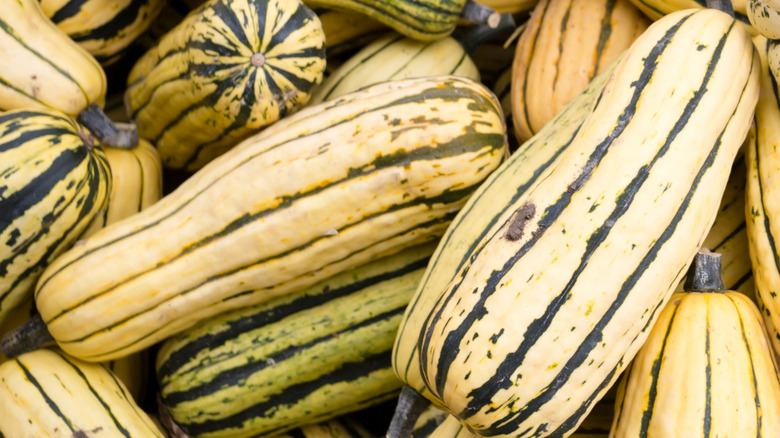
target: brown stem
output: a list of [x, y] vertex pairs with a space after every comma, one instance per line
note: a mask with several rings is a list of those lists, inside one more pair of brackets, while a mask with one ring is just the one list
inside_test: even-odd
[[385, 438], [407, 438], [411, 437], [414, 426], [417, 420], [424, 410], [430, 405], [430, 401], [425, 398], [406, 384], [401, 391], [396, 408]]
[[707, 248], [701, 248], [695, 256], [687, 273], [684, 285], [684, 290], [690, 292], [716, 292], [725, 290], [725, 286], [721, 274], [722, 258], [721, 254], [709, 251]]
[[486, 25], [489, 27], [494, 28], [498, 26], [501, 20], [500, 14], [495, 10], [489, 7], [476, 2], [472, 0], [467, 0], [461, 13], [461, 17], [467, 21], [480, 25]]
[[105, 142], [109, 139], [117, 134], [118, 129], [115, 124], [111, 121], [99, 106], [94, 103], [90, 105], [78, 115], [77, 120], [80, 124], [84, 126], [101, 142]]
[[139, 137], [137, 127], [135, 124], [129, 123], [121, 123], [117, 122], [115, 124], [117, 131], [115, 135], [103, 141], [103, 145], [115, 148], [124, 149], [132, 149], [138, 146], [139, 142]]
[[35, 313], [27, 322], [4, 335], [0, 344], [0, 351], [8, 358], [12, 358], [37, 349], [56, 344], [54, 339], [49, 332], [45, 323], [39, 313]]

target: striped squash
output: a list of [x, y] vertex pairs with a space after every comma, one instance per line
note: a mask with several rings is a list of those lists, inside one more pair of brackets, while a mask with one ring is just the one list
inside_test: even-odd
[[512, 71], [510, 67], [502, 72], [494, 83], [493, 90], [501, 104], [507, 126], [509, 147], [511, 152], [516, 151], [520, 146], [520, 142], [514, 132], [512, 116], [511, 99], [511, 93]]
[[[34, 314], [33, 299], [28, 299], [28, 300], [17, 306], [14, 312], [11, 313], [0, 325], [0, 337], [1, 337], [24, 324]], [[0, 351], [0, 363], [4, 362], [9, 359]]]
[[267, 303], [218, 316], [166, 341], [161, 347], [157, 360], [157, 373], [162, 401], [176, 423], [187, 435], [194, 437], [270, 436], [299, 426], [324, 420], [387, 400], [397, 395], [402, 383], [394, 376], [390, 364], [390, 353], [400, 318], [435, 247], [435, 243], [428, 243], [367, 264]]
[[91, 55], [73, 41], [44, 15], [37, 0], [5, 1], [0, 11], [0, 63], [0, 111], [29, 108], [58, 110], [75, 117], [92, 103], [103, 106], [105, 99], [107, 85], [105, 75], [100, 65]]
[[423, 42], [414, 40], [393, 32], [374, 41], [350, 58], [313, 91], [310, 106], [377, 83], [392, 80], [425, 76], [452, 75], [467, 77], [477, 81], [480, 79], [479, 71], [461, 44], [453, 38], [447, 37], [435, 41]]
[[110, 171], [103, 151], [94, 138], [68, 116], [53, 110], [15, 110], [0, 114], [0, 220], [0, 324], [18, 306], [30, 299], [35, 283], [45, 268], [57, 257], [72, 246], [104, 206], [110, 189]]
[[0, 436], [10, 437], [77, 437], [100, 436], [133, 437], [165, 437], [146, 413], [142, 411], [119, 380], [102, 365], [87, 363], [68, 356], [57, 350], [40, 349], [19, 356], [0, 365], [0, 410], [3, 414], [3, 420], [0, 424]]
[[466, 0], [305, 0], [306, 4], [313, 8], [336, 9], [346, 10], [359, 13], [388, 26], [405, 36], [421, 41], [431, 41], [442, 38], [450, 34], [455, 28], [466, 3]]
[[[706, 0], [629, 0], [648, 17], [652, 20], [657, 20], [667, 14], [678, 11], [687, 9], [706, 8]], [[751, 25], [747, 13], [748, 2], [753, 0], [730, 0], [733, 7], [736, 19], [741, 23], [745, 25], [746, 29], [754, 36], [758, 34], [757, 30]]]
[[321, 81], [325, 65], [324, 36], [319, 18], [298, 0], [211, 0], [191, 13], [136, 62], [129, 75], [125, 99], [130, 118], [138, 127], [139, 135], [158, 147], [164, 167], [193, 171], [197, 169], [263, 127], [293, 112], [308, 101], [311, 88]]
[[661, 312], [646, 341], [624, 374], [619, 387], [615, 419], [609, 436], [615, 438], [641, 437], [654, 438], [703, 436], [708, 437], [780, 437], [780, 381], [770, 342], [765, 331], [760, 313], [755, 304], [741, 293], [725, 290], [720, 275], [719, 254], [706, 251], [696, 255], [684, 292], [675, 293]]
[[[745, 201], [746, 165], [744, 154], [740, 153], [735, 161], [730, 174], [728, 184], [722, 198], [719, 210], [714, 223], [702, 246], [722, 255], [722, 276], [727, 289], [740, 292], [756, 301], [755, 284], [749, 254], [745, 217]], [[683, 291], [683, 282], [679, 282], [676, 291]]]
[[650, 22], [627, 0], [541, 0], [535, 8], [517, 43], [512, 69], [511, 100], [514, 130], [520, 143], [528, 140], [544, 126], [587, 86], [591, 79], [624, 52], [647, 27]]
[[84, 233], [82, 237], [88, 237], [104, 227], [137, 213], [158, 201], [162, 196], [162, 164], [157, 150], [146, 140], [140, 139], [138, 145], [130, 149], [110, 147], [105, 147], [104, 151], [112, 174], [111, 190], [105, 207]]
[[539, 0], [479, 0], [480, 3], [493, 9], [500, 13], [510, 13], [515, 14], [532, 10], [535, 7]]
[[745, 214], [749, 251], [756, 289], [756, 298], [772, 340], [774, 351], [780, 353], [780, 334], [775, 327], [780, 327], [780, 255], [777, 249], [780, 245], [776, 236], [780, 236], [777, 218], [779, 213], [780, 187], [776, 182], [777, 170], [780, 165], [780, 151], [775, 150], [780, 138], [780, 127], [777, 122], [780, 117], [780, 94], [777, 80], [769, 72], [767, 53], [770, 41], [762, 36], [756, 36], [755, 41], [762, 60], [761, 77], [761, 93], [755, 112], [754, 125], [750, 132], [746, 146], [747, 174]]
[[39, 0], [44, 14], [62, 30], [78, 43], [104, 65], [110, 64], [147, 29], [159, 14], [166, 0]]
[[505, 128], [498, 104], [489, 89], [469, 79], [446, 76], [385, 82], [304, 110], [282, 120], [228, 152], [180, 185], [175, 191], [142, 212], [102, 230], [60, 258], [46, 271], [36, 290], [37, 306], [52, 335], [67, 352], [93, 362], [119, 357], [144, 348], [218, 313], [268, 300], [366, 262], [370, 258], [439, 237], [473, 190], [499, 165], [506, 153]]
[[469, 199], [441, 239], [439, 245], [412, 301], [406, 310], [393, 351], [393, 364], [396, 374], [408, 385], [424, 395], [426, 390], [419, 371], [417, 351], [416, 346], [420, 335], [419, 328], [436, 301], [457, 272], [478, 249], [479, 242], [490, 234], [520, 206], [524, 195], [546, 177], [560, 160], [585, 119], [590, 113], [590, 109], [615, 65], [611, 65], [604, 73], [597, 76], [579, 96], [546, 127], [533, 138], [525, 143], [486, 180]]
[[748, 32], [723, 11], [696, 9], [667, 15], [653, 24], [623, 56], [588, 117], [565, 154], [546, 179], [526, 194], [523, 204], [481, 243], [445, 290], [419, 328], [419, 368], [429, 397], [442, 405], [482, 437], [561, 436], [572, 433], [633, 357], [711, 226], [735, 156], [746, 135], [758, 96], [758, 60]]

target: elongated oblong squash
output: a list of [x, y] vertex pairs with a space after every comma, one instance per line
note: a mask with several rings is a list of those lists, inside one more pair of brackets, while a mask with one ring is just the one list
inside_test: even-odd
[[446, 37], [432, 42], [421, 42], [403, 36], [394, 32], [372, 42], [350, 58], [313, 91], [310, 104], [316, 104], [359, 89], [366, 86], [390, 80], [427, 76], [452, 75], [467, 77], [479, 81], [481, 76], [476, 66], [460, 43], [452, 37]]
[[398, 251], [404, 247], [438, 238], [474, 189], [499, 165], [507, 151], [504, 121], [494, 95], [482, 85], [466, 78], [445, 76], [385, 82], [306, 109], [284, 119], [247, 140], [188, 179], [179, 188], [144, 211], [100, 231], [57, 260], [39, 281], [35, 300], [50, 332], [66, 352], [93, 361], [118, 357], [144, 348], [208, 317], [232, 309], [258, 303], [364, 263], [379, 254]]
[[736, 155], [746, 135], [758, 95], [758, 58], [748, 32], [723, 11], [696, 9], [667, 15], [650, 26], [623, 56], [592, 110], [560, 162], [544, 180], [526, 195], [526, 201], [485, 240], [455, 276], [419, 328], [419, 368], [429, 397], [440, 403], [479, 436], [564, 436], [572, 432], [617, 378], [628, 361], [634, 356], [712, 225]]
[[591, 108], [613, 68], [614, 63], [603, 73], [597, 76], [583, 92], [573, 100], [567, 108], [533, 138], [525, 143], [515, 152], [478, 188], [455, 218], [440, 241], [417, 291], [405, 312], [393, 350], [393, 365], [396, 373], [406, 384], [422, 394], [427, 391], [421, 376], [418, 364], [417, 345], [420, 334], [419, 328], [436, 302], [458, 271], [481, 246], [484, 239], [496, 231], [524, 201], [524, 196], [550, 173], [560, 159], [589, 114]]
[[0, 65], [0, 110], [25, 109], [29, 108], [58, 110], [75, 117], [92, 103], [100, 106], [104, 104], [107, 86], [105, 74], [95, 58], [73, 41], [44, 15], [37, 0], [6, 1], [0, 9], [0, 57], [3, 61]]
[[0, 365], [0, 410], [3, 414], [3, 419], [0, 423], [0, 436], [11, 437], [60, 437], [65, 438], [95, 436], [150, 437], [165, 437], [147, 414], [143, 412], [127, 391], [124, 385], [104, 365], [87, 363], [71, 357], [57, 350], [40, 349], [19, 356]]
[[645, 437], [649, 438], [701, 436], [722, 437], [765, 437], [780, 436], [780, 382], [773, 352], [757, 306], [743, 294], [725, 289], [708, 283], [720, 278], [718, 255], [707, 252], [696, 256], [685, 291], [674, 294], [661, 312], [646, 341], [623, 375], [619, 387], [615, 419], [609, 436], [614, 438]]
[[7, 318], [14, 308], [31, 298], [34, 285], [46, 266], [74, 244], [105, 205], [110, 189], [110, 170], [102, 149], [93, 137], [70, 117], [53, 110], [13, 110], [0, 115], [0, 322]]
[[394, 375], [391, 368], [390, 353], [400, 319], [435, 247], [432, 242], [366, 264], [299, 291], [261, 305], [218, 316], [164, 342], [157, 359], [157, 374], [163, 403], [179, 427], [191, 437], [270, 436], [293, 428], [323, 420], [381, 402], [396, 396], [402, 384]]
[[157, 17], [167, 0], [40, 0], [42, 10], [59, 28], [94, 56], [102, 64], [107, 65], [118, 59], [118, 55], [139, 37]]
[[192, 12], [138, 60], [129, 74], [125, 100], [130, 118], [138, 127], [139, 135], [157, 146], [165, 167], [195, 170], [258, 130], [294, 111], [307, 102], [311, 88], [321, 81], [325, 65], [324, 33], [318, 17], [299, 0], [211, 0]]
[[536, 6], [516, 46], [512, 69], [511, 101], [514, 127], [518, 140], [523, 142], [529, 139], [545, 125], [585, 88], [592, 78], [623, 53], [650, 23], [628, 0], [541, 0]]

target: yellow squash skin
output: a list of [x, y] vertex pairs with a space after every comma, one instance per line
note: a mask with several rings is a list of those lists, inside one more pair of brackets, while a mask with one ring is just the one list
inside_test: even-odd
[[689, 292], [675, 293], [660, 314], [646, 341], [621, 379], [615, 408], [616, 414], [609, 438], [657, 438], [702, 436], [719, 437], [780, 437], [780, 384], [770, 342], [766, 334], [759, 311], [755, 304], [743, 294], [731, 291], [715, 292]]
[[76, 242], [105, 205], [110, 189], [111, 173], [102, 148], [90, 134], [70, 117], [53, 110], [15, 110], [0, 114], [0, 174], [2, 181], [0, 188], [0, 323], [12, 313], [15, 308], [31, 298], [35, 283], [46, 267]]
[[779, 222], [774, 219], [780, 212], [780, 185], [777, 181], [780, 164], [780, 151], [776, 150], [780, 142], [780, 127], [777, 122], [780, 117], [777, 82], [769, 70], [767, 62], [767, 52], [770, 41], [761, 35], [754, 39], [761, 57], [761, 92], [755, 112], [754, 125], [749, 133], [746, 145], [747, 178], [745, 211], [750, 258], [756, 286], [756, 298], [772, 340], [774, 351], [780, 353], [780, 335], [775, 328], [780, 326], [780, 268], [777, 249], [776, 236], [780, 236]]
[[91, 103], [103, 106], [105, 98], [107, 85], [105, 75], [100, 65], [91, 55], [73, 41], [44, 15], [37, 0], [15, 0], [4, 2], [0, 10], [0, 59], [4, 60], [0, 65], [0, 111], [25, 108], [54, 109], [75, 117]]
[[521, 143], [531, 138], [585, 88], [592, 79], [629, 47], [634, 40], [648, 27], [649, 21], [627, 0], [541, 0], [535, 8], [517, 44], [512, 67], [511, 100], [514, 130], [518, 139]]
[[477, 67], [466, 52], [461, 44], [452, 37], [446, 37], [432, 42], [420, 42], [393, 32], [376, 40], [362, 49], [343, 64], [315, 89], [309, 104], [316, 104], [359, 89], [366, 86], [390, 80], [427, 76], [446, 75], [462, 76], [479, 81], [480, 75]]
[[572, 432], [613, 383], [641, 345], [713, 223], [734, 159], [747, 133], [758, 96], [759, 60], [748, 32], [724, 12], [704, 8], [670, 14], [651, 25], [621, 59], [591, 113], [563, 157], [546, 179], [528, 193], [525, 203], [494, 233], [458, 272], [419, 329], [419, 368], [429, 397], [444, 406], [477, 434], [492, 437], [565, 436]]
[[158, 201], [162, 196], [162, 164], [158, 152], [151, 143], [143, 139], [139, 139], [139, 144], [131, 149], [105, 147], [104, 151], [112, 172], [111, 192], [106, 207], [101, 214], [97, 216], [82, 237], [88, 237], [104, 227], [137, 213]]
[[505, 127], [498, 102], [486, 87], [469, 79], [447, 76], [385, 82], [300, 111], [250, 138], [195, 174], [170, 194], [143, 211], [100, 231], [57, 260], [37, 285], [36, 305], [53, 336], [66, 352], [91, 361], [110, 359], [138, 351], [218, 313], [263, 301], [348, 269], [374, 257], [438, 238], [474, 189], [499, 165], [506, 153]]
[[165, 437], [146, 413], [142, 411], [119, 380], [102, 365], [87, 363], [68, 356], [57, 350], [40, 349], [19, 356], [0, 365], [0, 412], [4, 413], [0, 427], [0, 435], [7, 437], [57, 437], [68, 438], [94, 436], [141, 437]]
[[64, 32], [106, 66], [118, 59], [118, 55], [139, 37], [154, 21], [166, 3], [165, 0], [40, 0], [41, 7], [45, 15], [50, 19]]
[[158, 147], [164, 167], [194, 171], [260, 129], [293, 112], [309, 101], [311, 88], [321, 82], [325, 66], [325, 48], [324, 35], [319, 18], [299, 0], [274, 0], [256, 3], [249, 0], [211, 0], [192, 12], [135, 63], [128, 77], [125, 101], [130, 118], [138, 127], [139, 135]]

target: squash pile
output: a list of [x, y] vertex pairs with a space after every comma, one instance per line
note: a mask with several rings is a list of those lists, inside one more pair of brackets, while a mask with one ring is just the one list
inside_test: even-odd
[[236, 0], [0, 0], [0, 437], [109, 437], [506, 438], [780, 437], [780, 151], [780, 3], [773, 0]]

